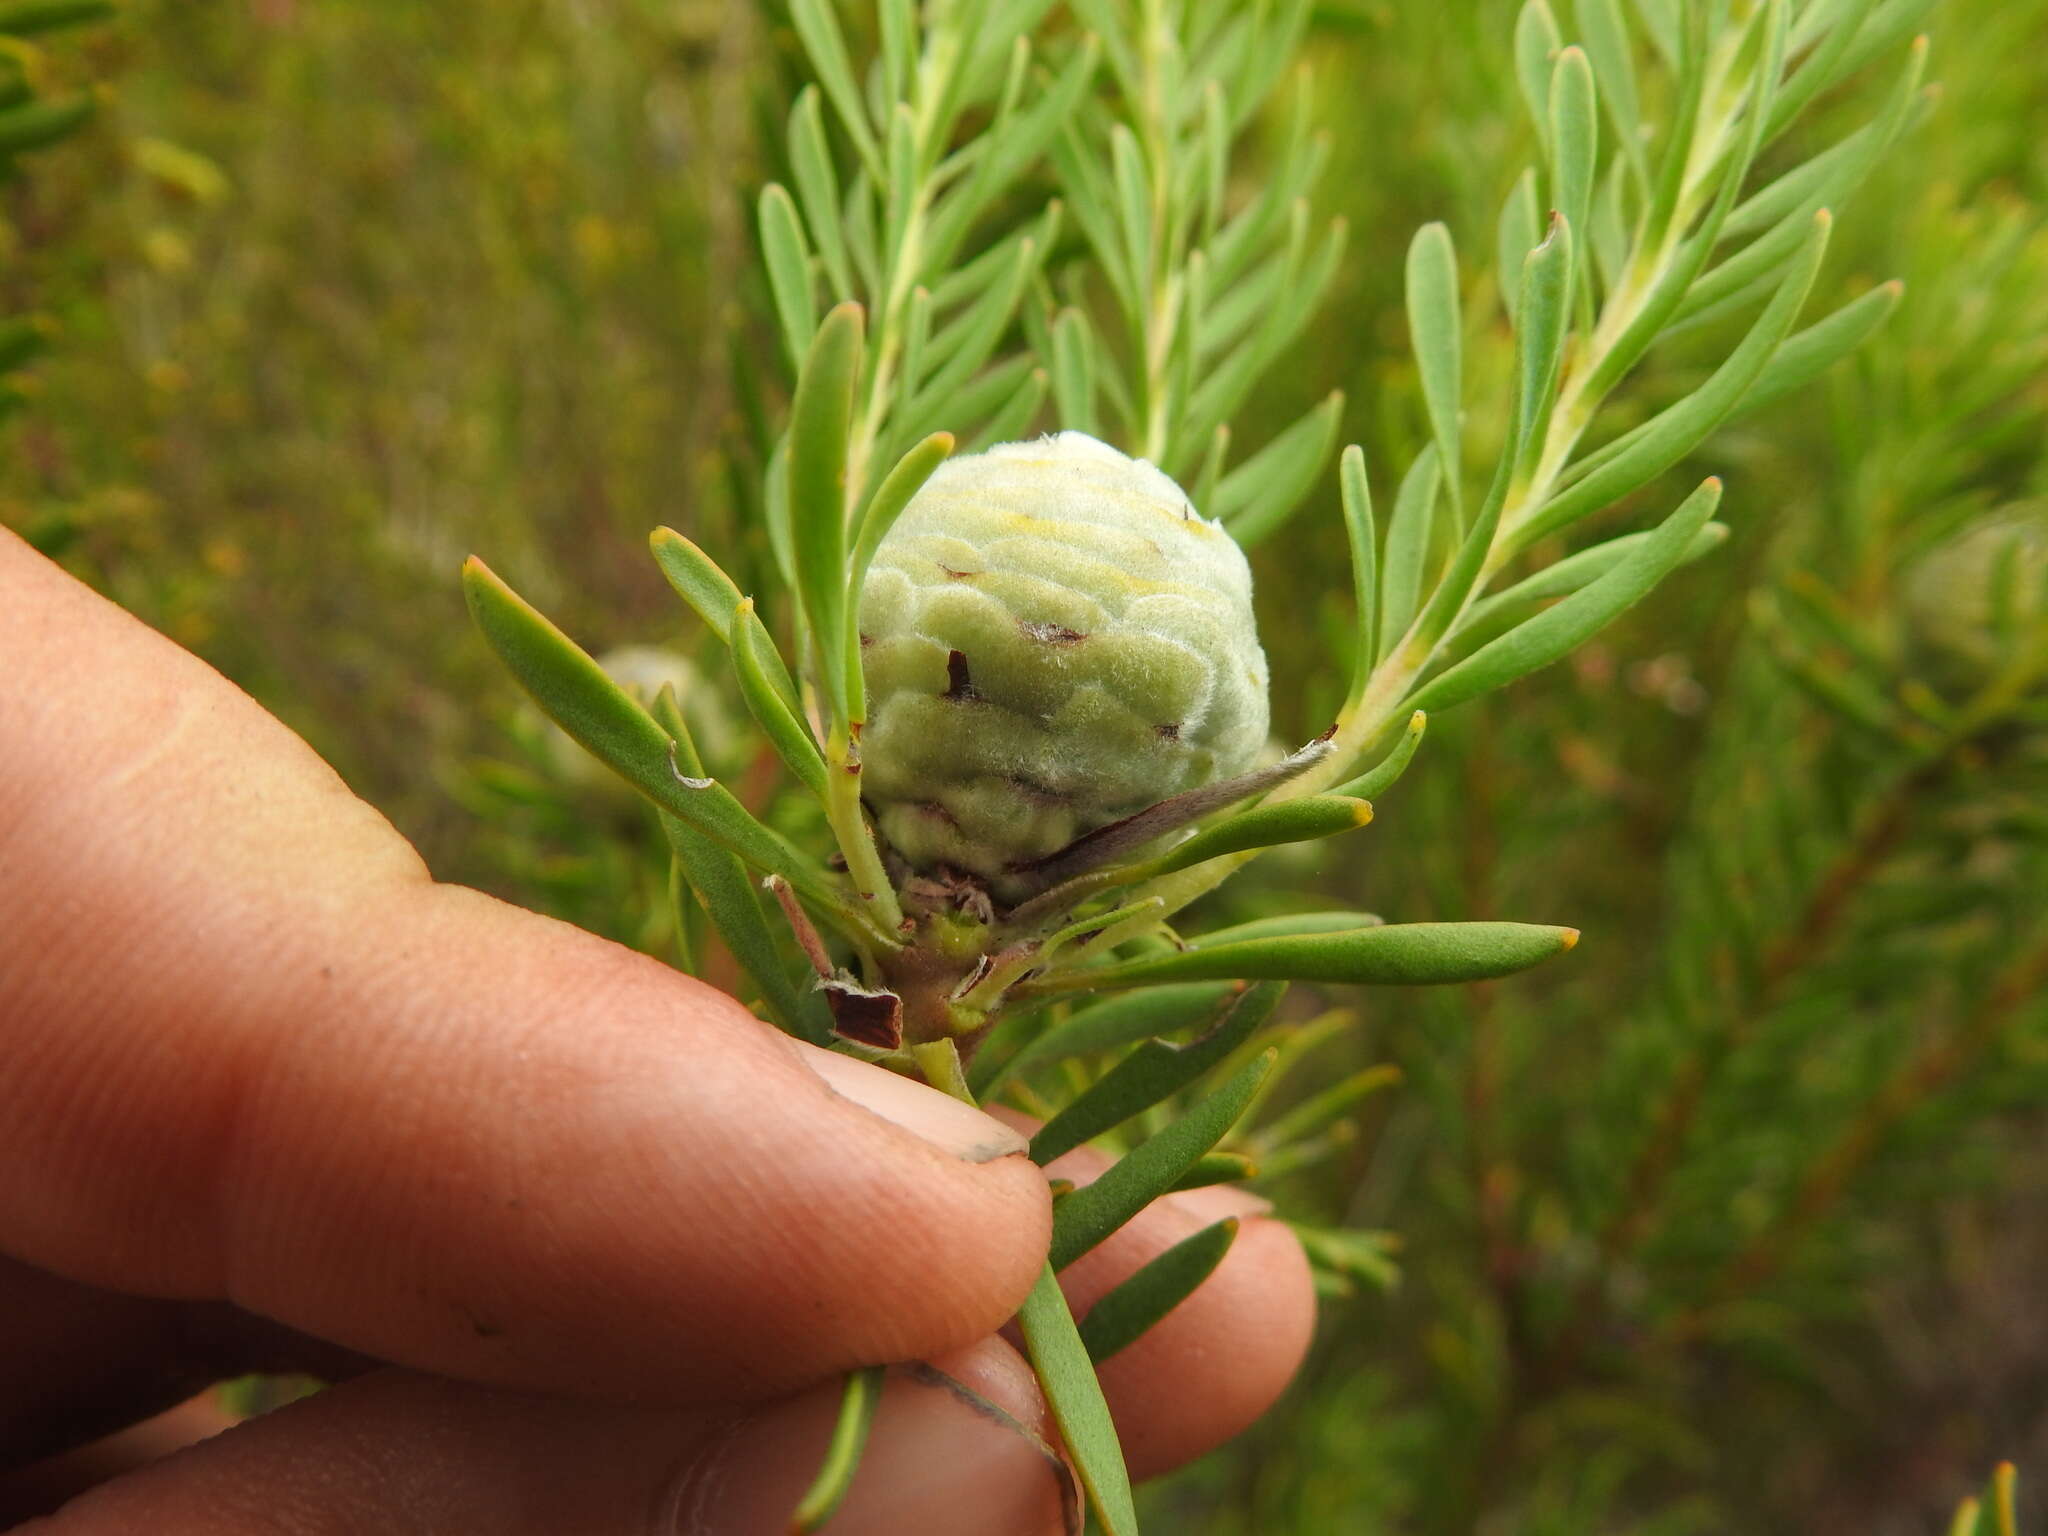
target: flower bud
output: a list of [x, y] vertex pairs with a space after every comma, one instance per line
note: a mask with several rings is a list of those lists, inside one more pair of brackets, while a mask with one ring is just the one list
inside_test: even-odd
[[870, 710], [862, 739], [865, 796], [890, 847], [914, 867], [973, 873], [1003, 897], [1007, 873], [1056, 851], [1078, 836], [1182, 791], [1245, 771], [1266, 742], [1268, 667], [1255, 630], [1248, 564], [1222, 525], [1202, 518], [1169, 476], [1082, 433], [1067, 432], [947, 461], [912, 500], [879, 548], [861, 592], [860, 627]]

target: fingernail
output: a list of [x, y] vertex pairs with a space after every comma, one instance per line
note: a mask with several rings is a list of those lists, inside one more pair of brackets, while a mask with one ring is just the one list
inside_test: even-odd
[[1024, 1153], [1030, 1144], [1021, 1134], [970, 1105], [893, 1072], [846, 1055], [816, 1049], [803, 1051], [804, 1059], [833, 1092], [971, 1164]]

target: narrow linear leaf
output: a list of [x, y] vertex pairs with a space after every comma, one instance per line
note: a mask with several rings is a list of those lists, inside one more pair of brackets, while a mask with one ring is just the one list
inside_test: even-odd
[[[1644, 530], [1604, 541], [1551, 564], [1503, 591], [1472, 605], [1459, 627], [1459, 633], [1485, 627], [1497, 614], [1509, 613], [1574, 593], [1609, 573], [1655, 535], [1655, 530]], [[1680, 557], [1679, 565], [1690, 563], [1718, 549], [1728, 538], [1728, 525], [1711, 521], [1703, 525]]]
[[[660, 811], [661, 825], [681, 872], [703, 912], [756, 987], [772, 1021], [787, 1032], [821, 1046], [831, 1039], [831, 1019], [820, 995], [792, 983], [758, 897], [755, 883], [736, 854], [669, 812]], [[672, 687], [665, 686], [654, 700], [653, 713], [658, 723], [677, 741], [677, 764], [687, 776], [702, 777], [704, 768]]]
[[1057, 1273], [1097, 1246], [1173, 1185], [1231, 1129], [1248, 1105], [1253, 1094], [1272, 1065], [1275, 1053], [1269, 1049], [1247, 1064], [1227, 1084], [1170, 1125], [1138, 1145], [1089, 1184], [1073, 1190], [1055, 1203], [1049, 1265]]
[[82, 94], [59, 100], [35, 101], [0, 112], [0, 153], [13, 154], [47, 146], [69, 136], [93, 113], [95, 103], [90, 96]]
[[718, 784], [687, 785], [679, 781], [670, 756], [676, 741], [567, 636], [473, 557], [462, 570], [465, 595], [476, 624], [515, 678], [550, 718], [651, 801], [728, 848], [765, 873], [780, 874], [816, 908], [843, 916], [846, 910], [826, 873], [781, 837], [754, 819], [727, 790]]
[[1040, 1128], [1031, 1141], [1030, 1156], [1041, 1166], [1124, 1122], [1190, 1084], [1230, 1054], [1270, 1018], [1285, 991], [1284, 984], [1267, 983], [1241, 992], [1214, 1026], [1192, 1041], [1180, 1045], [1156, 1038], [1144, 1042]]
[[798, 95], [790, 114], [788, 138], [792, 175], [812, 239], [816, 242], [835, 300], [853, 297], [853, 277], [841, 224], [840, 190], [824, 128], [819, 93], [816, 85], [807, 85]]
[[873, 1365], [849, 1373], [845, 1379], [840, 1408], [823, 1461], [811, 1485], [790, 1518], [790, 1536], [808, 1536], [824, 1527], [842, 1503], [858, 1470], [881, 1398], [887, 1368]]
[[1624, 158], [1636, 177], [1637, 185], [1647, 191], [1651, 178], [1642, 139], [1640, 103], [1628, 29], [1617, 0], [1577, 0], [1575, 15], [1586, 40], [1585, 44], [1607, 112]]
[[1514, 35], [1514, 51], [1516, 74], [1525, 102], [1540, 136], [1547, 138], [1549, 122], [1549, 95], [1553, 61], [1563, 44], [1559, 27], [1547, 0], [1527, 0], [1518, 15]]
[[1585, 277], [1585, 232], [1589, 230], [1596, 175], [1598, 142], [1598, 103], [1592, 70], [1584, 50], [1572, 45], [1559, 54], [1552, 76], [1549, 101], [1550, 143], [1554, 203], [1574, 236], [1570, 278], [1577, 298], [1589, 307], [1588, 286]]
[[1251, 548], [1280, 528], [1301, 505], [1318, 479], [1335, 443], [1345, 398], [1341, 391], [1334, 391], [1235, 470], [1224, 476], [1216, 491], [1211, 515], [1221, 520], [1242, 547]]
[[1419, 709], [1412, 711], [1402, 736], [1381, 762], [1363, 774], [1333, 789], [1330, 793], [1374, 801], [1399, 781], [1416, 752], [1426, 730], [1427, 716], [1425, 711]]
[[885, 174], [874, 130], [865, 110], [845, 42], [830, 0], [790, 0], [789, 15], [819, 80], [834, 107], [867, 172], [879, 184], [885, 184]]
[[1517, 338], [1517, 412], [1485, 500], [1411, 630], [1424, 656], [1433, 651], [1456, 622], [1492, 555], [1510, 487], [1527, 475], [1540, 450], [1554, 404], [1570, 302], [1574, 241], [1570, 225], [1561, 215], [1553, 214], [1548, 238], [1525, 259], [1520, 310], [1524, 324]]
[[1210, 932], [1190, 941], [1189, 948], [1200, 949], [1249, 940], [1310, 934], [1346, 933], [1359, 928], [1379, 925], [1382, 920], [1375, 915], [1349, 910], [1339, 910], [1278, 915], [1246, 922]]
[[1515, 923], [1420, 923], [1359, 928], [1349, 932], [1285, 936], [1212, 944], [1171, 955], [1137, 959], [1036, 978], [1018, 990], [1035, 996], [1070, 990], [1210, 979], [1295, 980], [1357, 985], [1436, 985], [1494, 978], [1525, 969], [1573, 947], [1579, 937], [1574, 929]]
[[1103, 1536], [1137, 1536], [1138, 1526], [1128, 1473], [1114, 1425], [1096, 1373], [1056, 1277], [1054, 1266], [1048, 1263], [1017, 1315], [1027, 1354]]
[[828, 777], [825, 762], [803, 719], [776, 690], [767, 658], [777, 655], [774, 642], [756, 613], [752, 597], [743, 600], [734, 618], [730, 650], [744, 703], [786, 766], [820, 799], [824, 799]]
[[817, 318], [810, 256], [794, 201], [782, 186], [771, 183], [761, 193], [758, 204], [759, 237], [783, 340], [792, 368], [802, 361], [816, 328]]
[[977, 431], [970, 446], [971, 451], [979, 453], [997, 444], [1021, 440], [1025, 436], [1032, 421], [1036, 419], [1049, 390], [1050, 376], [1044, 368], [1032, 368], [1027, 371], [1022, 381]]
[[1446, 482], [1454, 515], [1460, 504], [1461, 463], [1460, 432], [1462, 385], [1462, 335], [1456, 254], [1448, 227], [1440, 222], [1424, 225], [1412, 239], [1406, 259], [1405, 305], [1412, 350], [1415, 356], [1441, 472]]
[[1572, 483], [1514, 530], [1514, 549], [1526, 548], [1534, 540], [1609, 505], [1677, 463], [1724, 420], [1763, 371], [1804, 304], [1825, 252], [1831, 221], [1824, 210], [1814, 218], [1806, 247], [1749, 333], [1704, 385], [1625, 437], [1626, 446], [1597, 470]]
[[1271, 1122], [1258, 1128], [1252, 1139], [1261, 1149], [1275, 1149], [1315, 1134], [1363, 1100], [1401, 1082], [1401, 1069], [1388, 1063], [1364, 1069], [1315, 1094]]
[[1003, 1082], [1020, 1071], [1057, 1060], [1116, 1049], [1151, 1036], [1213, 1026], [1246, 989], [1245, 983], [1225, 982], [1162, 986], [1104, 999], [1081, 1008], [1064, 1021], [1049, 1026], [1000, 1065], [986, 1061], [985, 1054], [977, 1056], [968, 1078], [978, 1098], [985, 1099]]
[[852, 662], [843, 686], [851, 720], [865, 721], [865, 687], [858, 627], [860, 596], [876, 551], [906, 507], [937, 469], [952, 454], [956, 441], [950, 432], [934, 432], [907, 451], [877, 487], [859, 516], [849, 567], [846, 612], [847, 633], [841, 640], [842, 651]]
[[1433, 444], [1425, 448], [1402, 479], [1389, 527], [1382, 564], [1378, 615], [1379, 635], [1377, 654], [1381, 660], [1392, 654], [1412, 623], [1418, 607], [1430, 545], [1439, 484], [1437, 451]]
[[1098, 1366], [1131, 1344], [1167, 1316], [1211, 1275], [1228, 1253], [1241, 1225], [1233, 1216], [1204, 1227], [1154, 1258], [1098, 1300], [1080, 1326], [1081, 1340]]
[[1341, 506], [1346, 528], [1355, 603], [1352, 678], [1347, 704], [1354, 706], [1362, 696], [1377, 658], [1378, 543], [1368, 475], [1362, 448], [1355, 444], [1346, 447], [1341, 456], [1339, 472]]
[[0, 35], [20, 37], [108, 19], [115, 13], [115, 6], [108, 0], [14, 0], [0, 7]]
[[1052, 328], [1052, 382], [1058, 418], [1064, 428], [1097, 435], [1095, 404], [1096, 390], [1097, 346], [1092, 327], [1084, 311], [1070, 307], [1061, 311]]
[[663, 574], [678, 593], [723, 642], [729, 642], [732, 619], [744, 597], [735, 584], [699, 546], [666, 526], [657, 528], [650, 537], [650, 548]]
[[1372, 807], [1366, 800], [1326, 794], [1258, 806], [1195, 835], [1146, 868], [1147, 878], [1171, 873], [1229, 854], [1325, 838], [1366, 826], [1372, 819]]
[[802, 368], [791, 411], [788, 478], [792, 541], [797, 593], [813, 644], [819, 654], [819, 672], [832, 720], [843, 723], [848, 717], [844, 615], [847, 604], [848, 445], [854, 392], [864, 354], [862, 310], [856, 303], [835, 306], [819, 328]]
[[1518, 306], [1516, 417], [1511, 454], [1517, 472], [1526, 473], [1542, 452], [1561, 367], [1564, 342], [1570, 315], [1574, 228], [1562, 215], [1553, 214], [1545, 238], [1523, 261]]
[[1709, 478], [1647, 538], [1607, 574], [1472, 654], [1425, 685], [1412, 699], [1417, 708], [1434, 712], [1487, 692], [1559, 660], [1642, 598], [1681, 562], [1719, 503], [1721, 481]]
[[1530, 167], [1517, 179], [1502, 207], [1497, 233], [1497, 271], [1500, 275], [1500, 295], [1511, 326], [1519, 327], [1519, 284], [1510, 275], [1520, 273], [1526, 255], [1540, 242], [1544, 231], [1536, 193], [1536, 172]]
[[1244, 1154], [1212, 1152], [1201, 1157], [1174, 1186], [1175, 1192], [1210, 1187], [1221, 1184], [1247, 1181], [1259, 1177], [1260, 1169], [1256, 1162]]
[[1730, 419], [1741, 419], [1807, 386], [1844, 357], [1859, 349], [1892, 316], [1903, 294], [1903, 284], [1895, 281], [1883, 284], [1840, 308], [1824, 319], [1790, 337], [1780, 345]]

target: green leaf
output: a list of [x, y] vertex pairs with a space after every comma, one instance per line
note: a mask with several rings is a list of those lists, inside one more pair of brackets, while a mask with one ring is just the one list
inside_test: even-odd
[[[1561, 559], [1508, 588], [1471, 606], [1459, 627], [1458, 634], [1483, 627], [1496, 616], [1574, 593], [1608, 573], [1657, 535], [1653, 529], [1615, 537]], [[1726, 524], [1710, 522], [1703, 525], [1680, 557], [1679, 565], [1690, 563], [1721, 547], [1730, 532]]]
[[1552, 63], [1562, 46], [1561, 33], [1547, 0], [1526, 0], [1518, 16], [1514, 36], [1515, 69], [1524, 100], [1541, 137], [1547, 138]]
[[1536, 196], [1536, 172], [1530, 167], [1519, 177], [1503, 205], [1497, 232], [1497, 255], [1500, 295], [1511, 326], [1519, 327], [1519, 285], [1513, 276], [1520, 273], [1526, 256], [1542, 240], [1544, 229]]
[[865, 111], [844, 38], [830, 0], [790, 0], [789, 14], [814, 71], [834, 107], [867, 172], [878, 185], [887, 182], [874, 129]]
[[1860, 346], [1888, 321], [1903, 294], [1903, 285], [1895, 281], [1883, 284], [1840, 308], [1824, 319], [1790, 337], [1780, 345], [1729, 419], [1741, 419], [1804, 387]]
[[1065, 1021], [1050, 1026], [999, 1065], [977, 1055], [969, 1080], [978, 1097], [986, 1099], [1001, 1082], [1025, 1069], [1064, 1058], [1112, 1050], [1147, 1037], [1184, 1030], [1199, 1025], [1210, 1028], [1247, 988], [1233, 981], [1162, 986], [1098, 1001], [1079, 1009]]
[[1649, 592], [1683, 559], [1718, 504], [1722, 484], [1710, 477], [1651, 535], [1612, 569], [1586, 587], [1491, 642], [1426, 684], [1412, 699], [1416, 708], [1438, 711], [1502, 686], [1564, 657]]
[[758, 223], [765, 265], [785, 347], [793, 368], [802, 362], [817, 326], [817, 316], [809, 252], [793, 200], [782, 186], [771, 183], [761, 193], [758, 205]]
[[1044, 368], [1033, 368], [1027, 371], [1022, 381], [984, 423], [970, 445], [971, 451], [978, 453], [999, 444], [1018, 441], [1024, 438], [1032, 421], [1036, 419], [1049, 390], [1049, 375]]
[[1268, 1050], [1246, 1065], [1231, 1081], [1177, 1120], [1133, 1149], [1090, 1183], [1055, 1201], [1050, 1265], [1054, 1272], [1065, 1268], [1122, 1227], [1152, 1201], [1168, 1190], [1235, 1125], [1273, 1061], [1275, 1052]]
[[1803, 306], [1825, 251], [1830, 221], [1824, 210], [1815, 216], [1806, 247], [1749, 333], [1717, 371], [1700, 388], [1621, 439], [1626, 446], [1594, 471], [1571, 483], [1514, 530], [1513, 549], [1523, 549], [1538, 538], [1605, 507], [1638, 488], [1679, 461], [1728, 416], [1762, 372]]
[[464, 592], [476, 624], [519, 683], [553, 721], [649, 799], [763, 871], [781, 875], [815, 907], [842, 919], [848, 913], [827, 874], [780, 836], [756, 821], [724, 787], [708, 781], [681, 782], [672, 755], [678, 743], [637, 703], [616, 685], [597, 663], [472, 556], [463, 569]]
[[14, 154], [46, 146], [70, 135], [93, 113], [94, 101], [89, 95], [79, 94], [62, 100], [36, 101], [0, 112], [0, 154]]
[[1334, 391], [1239, 467], [1224, 476], [1215, 493], [1212, 516], [1223, 522], [1242, 547], [1251, 548], [1278, 529], [1300, 506], [1317, 481], [1335, 443], [1344, 403], [1343, 392]]
[[1647, 191], [1652, 180], [1643, 144], [1640, 102], [1627, 25], [1616, 0], [1576, 0], [1575, 13], [1597, 80], [1600, 93], [1625, 159], [1636, 176], [1637, 185]]
[[1097, 355], [1098, 348], [1091, 323], [1084, 312], [1072, 307], [1062, 310], [1052, 327], [1052, 380], [1056, 408], [1062, 428], [1099, 435], [1095, 407]]
[[860, 598], [874, 555], [901, 513], [955, 448], [953, 434], [936, 431], [907, 451], [873, 492], [860, 515], [849, 568], [850, 597], [845, 618], [850, 631], [841, 644], [854, 665], [845, 682], [851, 717], [863, 721], [866, 715], [864, 678], [861, 670], [858, 619]]
[[792, 1514], [788, 1529], [792, 1536], [808, 1536], [824, 1527], [843, 1502], [857, 1472], [882, 1396], [886, 1367], [868, 1366], [847, 1374], [841, 1404], [823, 1462], [811, 1486]]
[[1544, 240], [1529, 252], [1523, 263], [1518, 306], [1516, 419], [1511, 441], [1516, 473], [1525, 474], [1541, 457], [1560, 372], [1571, 301], [1570, 277], [1574, 264], [1575, 230], [1561, 215], [1553, 214]]
[[838, 182], [825, 132], [817, 86], [808, 84], [798, 95], [789, 117], [788, 144], [792, 174], [811, 236], [815, 240], [835, 299], [844, 300], [854, 296], [854, 280], [841, 224], [842, 208]]
[[723, 643], [729, 644], [733, 618], [743, 598], [737, 586], [698, 545], [666, 526], [657, 528], [650, 537], [650, 547], [658, 566], [676, 591]]
[[1598, 138], [1598, 103], [1591, 67], [1582, 48], [1571, 45], [1558, 54], [1549, 92], [1550, 141], [1553, 195], [1556, 208], [1573, 234], [1571, 277], [1574, 290], [1589, 311], [1588, 286], [1584, 280], [1586, 233], [1589, 229], [1596, 174]]
[[1363, 1069], [1312, 1096], [1269, 1123], [1258, 1128], [1252, 1139], [1261, 1149], [1276, 1149], [1317, 1133], [1332, 1121], [1349, 1112], [1357, 1103], [1400, 1082], [1403, 1074], [1397, 1066], [1382, 1064]]
[[1351, 796], [1371, 802], [1381, 796], [1399, 780], [1418, 748], [1426, 729], [1427, 713], [1419, 709], [1412, 712], [1401, 738], [1382, 761], [1369, 771], [1329, 791], [1336, 795]]
[[864, 352], [862, 311], [856, 303], [837, 305], [821, 324], [804, 363], [792, 407], [789, 437], [789, 503], [797, 594], [818, 658], [819, 679], [835, 729], [850, 717], [845, 679], [859, 658], [845, 656], [847, 592], [848, 448], [854, 392]]
[[1437, 451], [1433, 444], [1423, 450], [1403, 478], [1397, 494], [1381, 566], [1377, 653], [1381, 660], [1391, 655], [1411, 625], [1419, 602], [1429, 550], [1439, 483]]
[[1363, 450], [1355, 444], [1346, 447], [1341, 456], [1339, 473], [1341, 506], [1346, 527], [1355, 603], [1352, 679], [1346, 708], [1354, 707], [1363, 695], [1377, 658], [1378, 544], [1369, 483]]
[[[904, 410], [911, 421], [924, 421], [938, 413], [947, 413], [970, 378], [985, 364], [1010, 324], [1049, 243], [1034, 236], [1018, 240], [1004, 276], [990, 286], [958, 317], [948, 322], [945, 331], [931, 346], [932, 374]], [[1059, 205], [1054, 204], [1048, 214], [1056, 220]]]
[[1449, 227], [1439, 222], [1423, 226], [1412, 239], [1406, 259], [1405, 302], [1409, 332], [1442, 473], [1447, 484], [1454, 513], [1459, 506], [1462, 457], [1460, 445], [1462, 337], [1458, 269]]
[[1018, 1314], [1018, 1325], [1033, 1369], [1103, 1536], [1137, 1536], [1137, 1519], [1122, 1451], [1101, 1387], [1052, 1267], [1048, 1264]]
[[1260, 805], [1194, 835], [1145, 868], [1147, 878], [1169, 874], [1227, 854], [1324, 838], [1365, 826], [1372, 820], [1372, 807], [1366, 800], [1325, 794]]
[[1362, 927], [1379, 925], [1382, 920], [1371, 914], [1348, 910], [1284, 914], [1249, 921], [1210, 932], [1189, 941], [1190, 948], [1199, 949], [1249, 940], [1309, 934], [1346, 933]]
[[0, 35], [19, 37], [106, 20], [115, 15], [115, 6], [107, 0], [12, 0], [12, 3], [0, 4]]
[[1570, 227], [1560, 215], [1553, 214], [1549, 237], [1525, 258], [1519, 310], [1523, 323], [1517, 338], [1518, 377], [1516, 418], [1484, 503], [1413, 627], [1425, 652], [1432, 651], [1455, 623], [1491, 557], [1509, 488], [1529, 467], [1540, 449], [1555, 397], [1570, 295], [1573, 241]]
[[1701, 321], [1744, 302], [1754, 286], [1767, 283], [1790, 262], [1795, 265], [1811, 236], [1812, 219], [1827, 205], [1838, 204], [1871, 173], [1904, 126], [1918, 95], [1927, 53], [1924, 37], [1909, 50], [1908, 60], [1869, 138], [1859, 143], [1804, 200], [1769, 231], [1740, 252], [1727, 258], [1693, 286], [1675, 312], [1674, 322]]
[[1095, 1302], [1080, 1328], [1082, 1342], [1098, 1366], [1141, 1337], [1190, 1295], [1212, 1274], [1230, 1249], [1240, 1227], [1239, 1220], [1232, 1216], [1201, 1229], [1151, 1260]]
[[1358, 985], [1435, 985], [1493, 978], [1525, 969], [1574, 946], [1578, 935], [1575, 929], [1515, 923], [1417, 923], [1359, 928], [1348, 932], [1284, 936], [1208, 944], [1176, 954], [1135, 959], [1037, 978], [1019, 987], [1020, 994], [1044, 995], [1060, 991], [1214, 979], [1295, 980]]
[[1228, 1056], [1270, 1018], [1285, 990], [1284, 984], [1267, 983], [1241, 992], [1216, 1024], [1194, 1040], [1180, 1045], [1156, 1038], [1145, 1041], [1041, 1127], [1031, 1142], [1030, 1155], [1041, 1166], [1128, 1120], [1184, 1088]]
[[822, 800], [826, 794], [827, 768], [806, 723], [776, 689], [767, 658], [777, 655], [773, 640], [755, 612], [753, 598], [745, 598], [735, 616], [731, 639], [731, 652], [744, 702], [787, 767]]
[[1210, 1187], [1220, 1184], [1246, 1181], [1258, 1177], [1259, 1166], [1250, 1158], [1242, 1154], [1212, 1152], [1201, 1157], [1174, 1186], [1175, 1192]]

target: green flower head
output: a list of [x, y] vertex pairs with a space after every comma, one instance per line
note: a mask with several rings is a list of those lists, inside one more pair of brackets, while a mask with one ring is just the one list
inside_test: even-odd
[[970, 872], [1004, 896], [1007, 875], [1090, 831], [1174, 794], [1246, 770], [1267, 740], [1269, 670], [1255, 630], [1248, 563], [1223, 526], [1201, 517], [1179, 485], [1152, 465], [1074, 431], [948, 461], [929, 479], [880, 546], [861, 593], [860, 626], [870, 705], [864, 736], [865, 792], [888, 844], [913, 867]]

